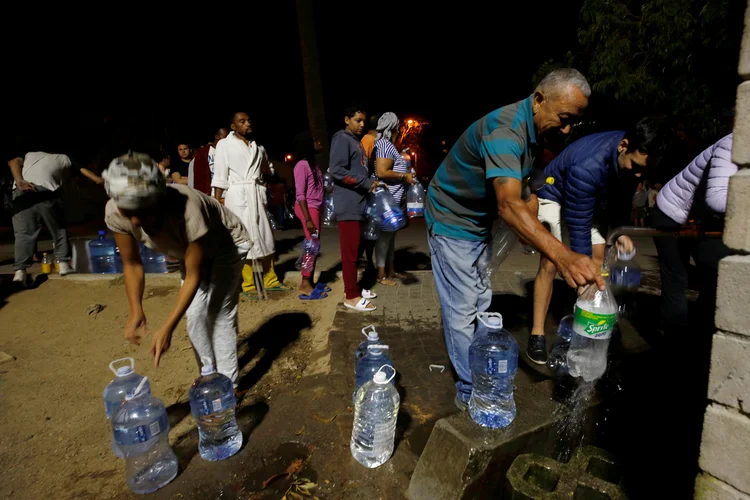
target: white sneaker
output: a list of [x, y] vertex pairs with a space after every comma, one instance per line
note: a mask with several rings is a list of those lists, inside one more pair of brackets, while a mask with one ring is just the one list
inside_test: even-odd
[[19, 283], [25, 284], [27, 279], [27, 273], [25, 269], [21, 269], [23, 270], [17, 270], [14, 275], [13, 282], [21, 282]]
[[60, 262], [59, 267], [59, 272], [60, 276], [64, 276], [68, 274], [74, 273], [74, 271], [71, 266], [69, 262]]

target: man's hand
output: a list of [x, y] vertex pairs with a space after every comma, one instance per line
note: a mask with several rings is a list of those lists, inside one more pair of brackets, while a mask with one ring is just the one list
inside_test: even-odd
[[311, 235], [317, 233], [318, 231], [316, 227], [311, 219], [307, 219], [306, 222], [306, 226], [307, 230]]
[[594, 281], [601, 291], [605, 288], [605, 284], [600, 272], [591, 259], [584, 255], [567, 250], [555, 263], [562, 277], [564, 278], [568, 285], [574, 288], [582, 287]]
[[17, 182], [17, 187], [23, 192], [30, 192], [35, 191], [35, 187], [32, 183], [25, 180], [20, 180], [22, 181]]
[[163, 326], [156, 331], [153, 336], [150, 351], [154, 356], [154, 364], [155, 368], [158, 368], [161, 356], [168, 350], [171, 344], [172, 329], [167, 326]]
[[629, 236], [624, 235], [619, 237], [616, 243], [617, 250], [619, 251], [621, 250], [627, 253], [631, 253], [635, 249], [634, 244], [632, 240]]
[[139, 315], [131, 316], [128, 321], [125, 327], [124, 336], [127, 341], [136, 345], [140, 345], [140, 340], [146, 333], [146, 318], [142, 311]]

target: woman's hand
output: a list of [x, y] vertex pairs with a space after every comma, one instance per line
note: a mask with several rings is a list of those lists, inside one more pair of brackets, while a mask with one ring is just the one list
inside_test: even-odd
[[370, 187], [370, 192], [374, 193], [380, 186], [381, 188], [381, 183], [377, 180], [373, 182], [371, 188]]
[[154, 356], [154, 366], [158, 368], [161, 356], [168, 350], [171, 344], [171, 338], [173, 330], [167, 326], [162, 326], [153, 335], [150, 351]]
[[306, 228], [307, 230], [311, 235], [317, 233], [318, 231], [315, 225], [311, 219], [307, 219], [306, 222]]
[[140, 345], [140, 340], [146, 333], [146, 319], [145, 314], [141, 311], [139, 314], [131, 315], [124, 329], [124, 336], [127, 341], [136, 345]]
[[415, 179], [413, 174], [409, 173], [408, 173], [404, 175], [404, 182], [410, 185], [412, 185], [416, 183], [416, 179]]

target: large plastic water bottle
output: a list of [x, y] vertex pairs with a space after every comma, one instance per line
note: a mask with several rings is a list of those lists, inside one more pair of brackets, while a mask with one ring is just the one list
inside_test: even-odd
[[617, 253], [618, 258], [610, 267], [610, 283], [614, 296], [618, 303], [618, 313], [622, 316], [629, 317], [635, 313], [635, 294], [640, 286], [641, 274], [641, 269], [637, 262], [634, 258], [636, 253], [635, 249], [629, 252], [619, 249]]
[[320, 242], [317, 231], [311, 235], [311, 238], [305, 239], [302, 246], [301, 253], [295, 264], [297, 269], [303, 272], [310, 273], [314, 268], [315, 260], [320, 251]]
[[508, 426], [516, 417], [516, 407], [513, 395], [513, 382], [518, 366], [518, 344], [507, 330], [503, 329], [502, 316], [497, 313], [481, 313], [477, 315], [478, 326], [474, 340], [469, 349], [469, 359], [472, 376], [472, 393], [469, 403], [469, 412], [473, 420], [481, 426], [491, 428], [502, 428]]
[[389, 379], [384, 370], [387, 365], [382, 365], [372, 379], [359, 390], [355, 401], [353, 427], [350, 448], [353, 457], [361, 464], [369, 468], [375, 468], [383, 464], [392, 456], [395, 444], [395, 434], [397, 418], [400, 404], [400, 398], [396, 389], [391, 383], [396, 374], [395, 369]]
[[423, 187], [420, 183], [417, 182], [411, 185], [407, 191], [407, 216], [410, 218], [419, 218], [424, 217], [424, 199], [425, 195]]
[[575, 306], [574, 331], [567, 357], [569, 372], [573, 377], [581, 377], [587, 382], [591, 382], [601, 377], [606, 372], [608, 347], [616, 320], [617, 310], [617, 304], [609, 285], [605, 279], [606, 288], [602, 292], [596, 285], [591, 285], [579, 296]]
[[106, 237], [106, 231], [99, 230], [97, 239], [89, 242], [90, 257], [92, 273], [99, 274], [113, 274], [119, 272], [118, 267], [121, 272], [121, 261], [119, 267], [116, 258], [116, 244], [114, 240]]
[[362, 235], [363, 238], [371, 241], [377, 240], [380, 234], [380, 221], [377, 212], [377, 204], [374, 195], [367, 203], [365, 215], [366, 215], [366, 223]]
[[113, 431], [116, 443], [122, 451], [126, 461], [126, 470], [127, 484], [132, 491], [139, 494], [151, 493], [168, 484], [178, 474], [178, 459], [169, 444], [168, 433], [170, 429], [165, 406], [162, 401], [141, 390], [148, 383], [145, 377], [133, 394], [126, 395], [126, 401], [116, 408], [112, 418]]
[[[129, 357], [115, 360], [109, 364], [109, 368], [116, 376], [105, 388], [103, 394], [106, 415], [111, 425], [111, 419], [115, 410], [126, 398], [128, 394], [132, 395], [141, 382], [145, 377], [134, 372], [134, 359]], [[112, 444], [112, 451], [118, 457], [123, 458], [123, 453], [117, 445], [113, 435]], [[151, 394], [150, 385], [147, 381], [140, 391], [146, 394]], [[114, 367], [124, 361], [128, 361], [129, 365]]]
[[361, 330], [366, 339], [358, 345], [355, 351], [355, 374], [360, 360], [367, 355], [369, 346], [372, 345], [378, 345], [380, 342], [379, 335], [374, 325], [369, 325]]
[[189, 399], [192, 414], [197, 423], [199, 432], [199, 451], [202, 458], [209, 461], [216, 461], [225, 459], [237, 453], [242, 446], [243, 436], [236, 422], [235, 411], [236, 402], [232, 381], [226, 376], [215, 371], [212, 360], [207, 357], [202, 357], [203, 365], [201, 369], [201, 375], [194, 383], [189, 392]]
[[517, 235], [513, 232], [508, 224], [501, 220], [493, 232], [492, 243], [492, 267], [497, 270], [511, 252], [512, 250], [519, 241]]
[[336, 225], [336, 219], [335, 215], [333, 195], [332, 190], [326, 194], [324, 201], [322, 215], [322, 225], [326, 227], [332, 227]]
[[547, 362], [547, 367], [559, 376], [568, 374], [567, 354], [570, 346], [570, 342], [573, 334], [573, 325], [575, 317], [575, 312], [562, 318], [558, 327], [557, 333], [559, 338], [551, 349]]
[[166, 256], [162, 253], [155, 250], [151, 249], [144, 245], [141, 245], [141, 257], [145, 273], [166, 273], [168, 272]]
[[396, 231], [404, 227], [406, 223], [406, 219], [403, 213], [396, 203], [389, 191], [379, 186], [374, 194], [382, 231], [387, 231], [391, 232]]
[[370, 344], [367, 348], [367, 354], [360, 359], [356, 366], [355, 374], [356, 376], [356, 387], [353, 399], [355, 399], [357, 391], [365, 384], [373, 379], [375, 373], [379, 370], [381, 366], [386, 365], [393, 367], [393, 363], [387, 352], [390, 348], [386, 345], [376, 344]]

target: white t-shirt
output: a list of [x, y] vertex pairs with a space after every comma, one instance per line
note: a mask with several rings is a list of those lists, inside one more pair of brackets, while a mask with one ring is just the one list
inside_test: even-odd
[[72, 163], [68, 156], [61, 154], [52, 154], [41, 152], [30, 152], [25, 155], [23, 163], [22, 175], [25, 180], [37, 186], [53, 191], [59, 189], [67, 178], [70, 173], [70, 169]]

